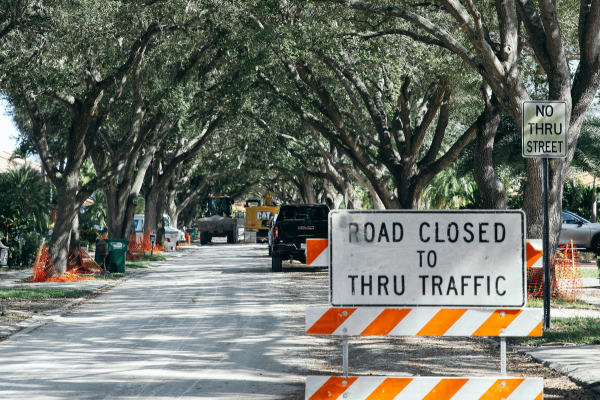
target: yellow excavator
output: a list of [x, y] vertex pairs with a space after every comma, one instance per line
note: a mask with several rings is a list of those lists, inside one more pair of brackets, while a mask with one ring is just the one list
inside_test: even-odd
[[268, 190], [264, 197], [264, 205], [261, 205], [261, 200], [246, 200], [244, 207], [246, 216], [245, 223], [245, 230], [252, 230], [256, 232], [257, 240], [259, 239], [267, 240], [268, 238], [269, 224], [273, 215], [278, 213], [280, 207], [273, 204], [272, 195]]

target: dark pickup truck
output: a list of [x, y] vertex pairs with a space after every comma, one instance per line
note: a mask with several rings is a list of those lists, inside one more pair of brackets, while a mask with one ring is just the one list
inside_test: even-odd
[[296, 259], [304, 263], [306, 262], [305, 245], [307, 238], [328, 238], [328, 220], [329, 206], [322, 204], [299, 204], [297, 205], [282, 205], [272, 231], [273, 240], [271, 253], [272, 257], [272, 272], [280, 272], [282, 269], [282, 260]]

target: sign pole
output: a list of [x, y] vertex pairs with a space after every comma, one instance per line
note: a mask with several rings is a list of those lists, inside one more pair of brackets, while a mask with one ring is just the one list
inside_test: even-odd
[[543, 224], [543, 294], [544, 316], [544, 325], [545, 329], [550, 329], [550, 310], [551, 288], [551, 282], [549, 256], [549, 222], [548, 199], [548, 183], [549, 177], [548, 162], [548, 158], [542, 158], [542, 179], [543, 183], [542, 198]]
[[549, 175], [548, 158], [566, 158], [568, 145], [567, 136], [568, 132], [567, 111], [567, 105], [565, 101], [542, 100], [540, 101], [523, 101], [522, 106], [522, 156], [530, 158], [541, 158], [542, 164], [542, 203], [543, 225], [542, 239], [543, 245], [543, 311], [544, 319], [543, 328], [550, 329], [551, 323], [550, 316], [551, 282], [549, 243], [549, 212], [548, 207], [549, 187]]

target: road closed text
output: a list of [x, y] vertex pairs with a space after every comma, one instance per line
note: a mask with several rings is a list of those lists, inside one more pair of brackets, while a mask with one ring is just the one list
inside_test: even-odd
[[478, 212], [426, 211], [335, 211], [330, 214], [331, 265], [330, 272], [331, 304], [335, 306], [383, 305], [390, 306], [504, 306], [523, 307], [525, 296], [524, 244], [525, 215], [519, 211]]

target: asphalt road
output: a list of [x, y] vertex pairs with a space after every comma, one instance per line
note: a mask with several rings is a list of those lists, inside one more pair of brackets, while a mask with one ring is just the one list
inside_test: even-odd
[[[305, 310], [309, 307], [327, 306], [328, 280], [327, 268], [315, 268], [285, 262], [282, 273], [272, 273], [265, 245], [217, 245], [191, 248], [185, 256], [122, 282], [105, 293], [60, 316], [47, 319], [48, 323], [34, 330], [21, 332], [0, 343], [0, 399], [256, 399], [303, 400], [306, 375], [338, 375], [342, 373], [341, 338], [304, 335]], [[387, 337], [351, 337], [349, 352], [351, 374], [381, 376], [498, 376], [500, 366], [498, 350], [485, 339], [452, 337]], [[508, 359], [509, 376], [544, 377], [544, 399], [590, 400], [598, 398], [596, 394], [571, 382], [565, 377], [518, 353], [510, 352]]]
[[[265, 245], [214, 245], [194, 249], [186, 256], [122, 283], [103, 295], [86, 303], [75, 310], [27, 334], [19, 334], [0, 344], [0, 399], [146, 399], [151, 398], [290, 399], [303, 398], [304, 380], [298, 359], [305, 356], [302, 333], [304, 312], [312, 295], [303, 303], [289, 298], [294, 288], [270, 272], [270, 263]], [[326, 304], [326, 280], [321, 288], [314, 288]]]

